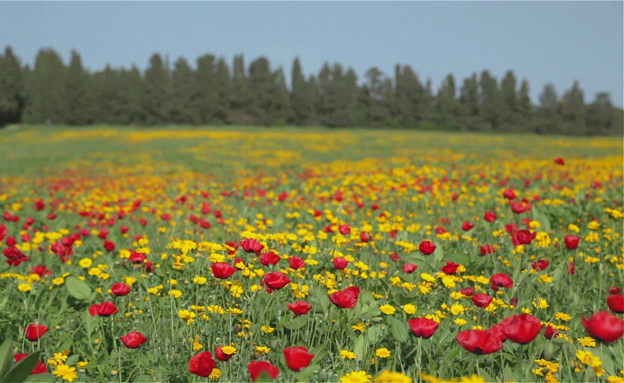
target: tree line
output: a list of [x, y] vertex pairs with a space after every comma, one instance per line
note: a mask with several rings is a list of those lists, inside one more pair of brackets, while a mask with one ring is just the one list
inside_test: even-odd
[[529, 82], [525, 79], [519, 80], [511, 69], [499, 80], [487, 70], [466, 78], [459, 85], [452, 73], [447, 75], [438, 89], [433, 89], [430, 79], [423, 81], [410, 65], [396, 65], [392, 77], [375, 67], [369, 69], [360, 80], [352, 68], [345, 68], [339, 63], [325, 63], [317, 75], [304, 76], [299, 58], [293, 60], [289, 85], [282, 68], [273, 68], [267, 58], [259, 57], [246, 66], [243, 55], [235, 56], [231, 66], [224, 58], [208, 54], [199, 57], [193, 66], [182, 56], [172, 63], [160, 54], [152, 55], [147, 69], [142, 72], [135, 66], [128, 68], [113, 68], [108, 64], [103, 70], [91, 72], [84, 68], [80, 54], [74, 50], [67, 66], [54, 49], [40, 49], [32, 68], [23, 64], [8, 46], [0, 56], [0, 126], [13, 123], [39, 124], [46, 123], [72, 125], [105, 124], [128, 125], [223, 125], [365, 127], [414, 128], [418, 129], [541, 133], [584, 135], [603, 135], [622, 134], [622, 110], [613, 106], [608, 92], [601, 92], [589, 101], [577, 81], [560, 96], [552, 84], [545, 84], [536, 105], [529, 98]]

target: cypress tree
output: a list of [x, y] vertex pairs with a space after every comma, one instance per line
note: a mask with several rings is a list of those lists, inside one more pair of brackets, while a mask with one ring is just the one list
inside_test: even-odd
[[292, 69], [291, 76], [291, 100], [292, 113], [291, 122], [296, 125], [305, 125], [309, 124], [313, 114], [314, 106], [314, 99], [311, 92], [309, 84], [304, 77], [299, 59], [295, 58]]
[[77, 51], [72, 50], [71, 55], [70, 64], [64, 77], [63, 98], [63, 117], [65, 122], [70, 125], [82, 125], [93, 121], [90, 96], [88, 85], [89, 74], [83, 68], [81, 57]]
[[27, 90], [29, 97], [25, 112], [25, 121], [29, 123], [45, 123], [60, 124], [64, 122], [63, 113], [64, 107], [63, 98], [64, 80], [66, 73], [66, 68], [57, 52], [51, 49], [43, 49], [38, 52], [35, 62], [35, 66], [27, 82]]
[[215, 108], [214, 117], [215, 122], [218, 123], [226, 124], [230, 123], [231, 80], [229, 68], [226, 62], [223, 58], [220, 58], [217, 63], [215, 77], [215, 87], [217, 94], [217, 103]]
[[144, 75], [142, 97], [142, 108], [145, 115], [145, 123], [149, 125], [156, 125], [168, 123], [169, 114], [170, 90], [170, 82], [168, 69], [160, 54], [154, 54], [150, 60], [150, 64]]
[[22, 72], [18, 58], [14, 54], [10, 47], [6, 47], [4, 55], [0, 54], [0, 127], [6, 124], [15, 123], [21, 121], [22, 114], [26, 103], [26, 98], [23, 79]]
[[489, 71], [485, 70], [481, 73], [480, 82], [480, 94], [481, 96], [480, 109], [483, 121], [487, 124], [494, 130], [500, 130], [502, 126], [502, 108], [503, 104], [496, 78], [491, 75]]
[[548, 133], [555, 134], [561, 132], [561, 128], [559, 116], [559, 103], [557, 94], [553, 84], [547, 83], [544, 87], [539, 99], [540, 104], [538, 110], [537, 118], [534, 130], [537, 133]]
[[479, 129], [481, 124], [480, 118], [479, 101], [479, 92], [477, 76], [478, 75], [474, 74], [472, 76], [465, 79], [460, 90], [459, 107], [459, 119], [461, 128], [473, 131]]
[[193, 97], [196, 92], [196, 84], [195, 74], [189, 64], [184, 58], [180, 57], [174, 65], [171, 78], [171, 88], [170, 111], [169, 122], [176, 124], [194, 124], [200, 122], [198, 115], [193, 107]]
[[457, 92], [454, 77], [452, 74], [448, 74], [444, 80], [438, 92], [436, 99], [437, 118], [439, 123], [446, 129], [455, 129], [457, 125], [457, 118], [459, 114], [459, 105], [456, 94]]
[[231, 88], [231, 102], [230, 106], [232, 121], [237, 124], [250, 124], [252, 121], [249, 111], [252, 100], [249, 83], [247, 77], [245, 67], [243, 54], [234, 57], [232, 85]]
[[501, 92], [502, 110], [501, 123], [504, 125], [503, 128], [509, 130], [517, 125], [518, 121], [517, 89], [517, 82], [514, 74], [512, 70], [506, 71], [506, 73], [501, 82]]
[[595, 99], [591, 104], [587, 106], [586, 121], [587, 135], [606, 135], [616, 133], [613, 128], [614, 118], [615, 117], [609, 93], [605, 92], [601, 92], [596, 95]]
[[585, 116], [585, 112], [584, 95], [577, 81], [575, 81], [570, 89], [565, 92], [561, 100], [561, 116], [564, 124], [565, 132], [569, 134], [580, 135], [586, 135]]

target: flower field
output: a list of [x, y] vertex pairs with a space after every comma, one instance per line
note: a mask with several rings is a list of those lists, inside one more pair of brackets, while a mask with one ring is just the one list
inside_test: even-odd
[[624, 270], [622, 141], [608, 138], [565, 138], [523, 135], [483, 135], [394, 131], [265, 129], [102, 129], [29, 128], [0, 132], [0, 288], [4, 293], [0, 298], [0, 381], [239, 382], [470, 382], [624, 382], [624, 297], [621, 291]]

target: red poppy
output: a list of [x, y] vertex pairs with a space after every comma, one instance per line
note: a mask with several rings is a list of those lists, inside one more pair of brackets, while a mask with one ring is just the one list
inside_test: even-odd
[[344, 225], [339, 226], [339, 231], [342, 235], [346, 235], [345, 236], [350, 234], [351, 230], [349, 226], [349, 225], [344, 224]]
[[458, 264], [457, 264], [451, 261], [446, 261], [446, 265], [445, 266], [441, 268], [441, 271], [448, 275], [452, 275], [457, 273], [457, 269], [462, 265]]
[[570, 262], [570, 263], [566, 265], [566, 269], [568, 274], [573, 275], [575, 274], [575, 264], [574, 262]]
[[107, 317], [119, 312], [115, 305], [111, 302], [104, 302], [100, 304], [92, 304], [89, 308], [89, 312], [91, 316], [98, 316]]
[[526, 314], [520, 314], [507, 317], [500, 324], [507, 339], [520, 344], [525, 344], [530, 342], [536, 338], [543, 326], [539, 319], [533, 316]]
[[28, 340], [34, 342], [39, 340], [49, 329], [49, 328], [41, 324], [30, 324], [24, 329], [25, 336]]
[[352, 286], [340, 291], [334, 292], [329, 296], [332, 303], [341, 308], [354, 308], [357, 304], [360, 290], [357, 286]]
[[511, 297], [509, 304], [514, 308], [516, 307], [518, 302], [518, 298], [517, 297], [513, 297], [512, 299]]
[[289, 256], [289, 266], [294, 269], [300, 269], [305, 268], [305, 261], [300, 258], [295, 256], [291, 256], [290, 258]]
[[261, 380], [268, 380], [265, 378], [270, 378], [270, 380], [274, 380], [279, 374], [279, 370], [274, 366], [270, 363], [266, 361], [255, 361], [249, 363], [247, 367], [251, 378], [252, 382], [254, 382], [260, 378], [264, 378]]
[[268, 287], [274, 290], [278, 290], [282, 288], [291, 282], [290, 278], [281, 272], [273, 272], [265, 274], [263, 279]]
[[140, 253], [136, 252], [134, 252], [130, 255], [129, 260], [134, 264], [139, 264], [143, 263], [146, 259], [147, 258], [145, 254]]
[[189, 367], [188, 371], [193, 374], [202, 377], [208, 377], [216, 366], [216, 362], [212, 358], [212, 353], [205, 351], [197, 354], [192, 357], [189, 361]]
[[620, 294], [612, 294], [607, 297], [607, 302], [608, 306], [613, 312], [621, 314], [624, 313], [624, 295]]
[[496, 252], [495, 248], [491, 245], [485, 245], [480, 247], [480, 252], [482, 256], [484, 256], [488, 254], [492, 254]]
[[242, 241], [241, 240], [240, 245], [246, 253], [254, 253], [258, 254], [259, 252], [263, 250], [264, 246], [261, 243], [254, 239], [246, 239]]
[[531, 265], [534, 270], [541, 271], [546, 269], [549, 265], [549, 261], [545, 260], [538, 260], [540, 261], [532, 262]]
[[111, 289], [111, 292], [115, 295], [120, 296], [124, 296], [130, 293], [133, 290], [127, 284], [123, 283], [114, 283]]
[[15, 246], [17, 243], [16, 238], [12, 236], [8, 236], [6, 239], [5, 244], [10, 247], [13, 246]]
[[285, 357], [288, 368], [296, 372], [301, 371], [309, 365], [315, 355], [308, 353], [307, 348], [303, 347], [291, 347], [283, 349], [283, 353]]
[[116, 247], [114, 242], [107, 240], [104, 243], [104, 248], [109, 252], [111, 252], [116, 249], [114, 248]]
[[344, 258], [342, 257], [337, 257], [333, 259], [333, 263], [334, 267], [338, 270], [344, 270], [347, 266], [349, 262]]
[[272, 265], [276, 265], [281, 259], [275, 252], [271, 251], [270, 252], [262, 253], [259, 258], [260, 263], [265, 266]]
[[572, 250], [576, 249], [578, 246], [579, 240], [580, 238], [576, 236], [572, 235], [569, 235], [564, 237], [564, 242], [567, 249]]
[[228, 354], [227, 354], [222, 350], [223, 346], [219, 346], [215, 348], [215, 355], [218, 360], [223, 361], [227, 361], [232, 358], [235, 354], [236, 353]]
[[503, 342], [499, 335], [495, 331], [487, 330], [470, 330], [459, 332], [456, 338], [457, 342], [465, 349], [478, 355], [490, 354], [498, 351], [503, 348]]
[[436, 331], [438, 329], [439, 323], [433, 320], [427, 318], [421, 317], [422, 318], [408, 319], [408, 323], [412, 331], [416, 337], [421, 337], [427, 339], [431, 337]]
[[287, 305], [287, 306], [294, 314], [298, 316], [306, 314], [311, 308], [312, 306], [308, 303], [304, 301], [299, 301], [292, 303]]
[[422, 254], [427, 255], [433, 254], [436, 248], [436, 245], [430, 241], [426, 240], [427, 241], [422, 241], [419, 246], [419, 249]]
[[156, 265], [149, 261], [148, 261], [144, 263], [145, 269], [146, 271], [151, 272], [155, 270], [156, 269]]
[[553, 160], [554, 162], [555, 163], [559, 165], [565, 165], [565, 161], [560, 157], [558, 157]]
[[365, 243], [369, 242], [372, 238], [371, 234], [365, 232], [361, 232], [360, 236], [360, 240]]
[[550, 340], [555, 336], [556, 332], [556, 331], [552, 326], [548, 325], [545, 330], [544, 333], [544, 337]]
[[474, 226], [471, 222], [467, 221], [463, 222], [461, 227], [463, 231], [470, 231]]
[[4, 239], [8, 232], [8, 230], [4, 224], [0, 223], [0, 241], [2, 241]]
[[144, 343], [148, 341], [148, 338], [144, 336], [145, 335], [140, 332], [134, 331], [133, 332], [129, 332], [125, 335], [120, 337], [123, 343], [126, 347], [134, 349], [139, 347], [140, 346]]
[[591, 315], [589, 319], [581, 318], [582, 323], [588, 333], [593, 337], [606, 343], [610, 343], [616, 341], [624, 335], [624, 321], [606, 311], [602, 311]]
[[16, 247], [8, 247], [3, 250], [3, 254], [7, 259], [7, 263], [11, 266], [17, 266], [23, 262], [30, 260], [27, 256]]
[[461, 294], [462, 294], [466, 296], [471, 296], [475, 293], [476, 289], [472, 287], [468, 287], [470, 288], [463, 288], [460, 290]]
[[492, 290], [497, 291], [498, 291], [499, 287], [510, 288], [514, 287], [513, 286], [513, 280], [508, 275], [501, 273], [491, 275], [490, 282]]
[[407, 263], [403, 265], [402, 269], [404, 273], [410, 274], [417, 270], [418, 266], [415, 264], [411, 263]]
[[40, 266], [36, 266], [32, 267], [29, 273], [32, 274], [36, 274], [42, 277], [45, 275], [49, 275], [52, 273], [51, 272], [47, 267], [43, 265], [38, 265]]
[[219, 262], [211, 265], [211, 268], [214, 274], [215, 278], [222, 279], [227, 279], [235, 273], [238, 269], [226, 262]]
[[482, 308], [486, 308], [490, 305], [493, 300], [494, 299], [490, 296], [486, 294], [477, 294], [471, 297], [474, 304], [478, 307]]
[[489, 211], [484, 214], [484, 219], [489, 222], [492, 222], [496, 221], [497, 217], [498, 216], [494, 213]]
[[532, 233], [528, 230], [520, 230], [516, 232], [514, 236], [517, 240], [519, 244], [524, 245], [530, 244], [536, 237], [536, 233]]
[[528, 211], [531, 210], [532, 205], [528, 202], [516, 202], [511, 204], [511, 208], [513, 213], [518, 214], [520, 214]]
[[608, 290], [610, 294], [618, 294], [622, 292], [622, 290], [621, 288], [616, 286], [611, 286], [613, 287], [609, 287]]
[[[48, 372], [47, 366], [42, 362], [41, 361], [37, 361], [37, 363], [33, 370], [31, 372], [32, 375], [46, 373]], [[14, 357], [15, 362], [18, 362], [25, 358], [29, 356], [31, 354], [15, 354]]]
[[503, 192], [503, 196], [507, 199], [510, 200], [516, 199], [514, 198], [518, 198], [517, 197], [514, 190], [512, 189], [507, 189]]

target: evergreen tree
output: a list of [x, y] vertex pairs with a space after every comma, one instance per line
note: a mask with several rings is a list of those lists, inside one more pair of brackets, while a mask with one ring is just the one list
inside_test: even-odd
[[456, 94], [457, 93], [455, 83], [454, 76], [450, 73], [444, 80], [439, 90], [436, 98], [437, 120], [446, 129], [453, 129], [457, 127], [457, 118], [459, 114], [459, 105]]
[[233, 78], [231, 84], [231, 101], [230, 106], [232, 122], [236, 124], [248, 124], [252, 123], [249, 111], [252, 100], [249, 83], [247, 77], [245, 68], [243, 55], [234, 56], [233, 73]]
[[299, 59], [295, 58], [292, 69], [291, 76], [291, 95], [292, 117], [290, 122], [296, 125], [308, 125], [313, 115], [314, 107], [314, 98], [310, 88], [311, 87], [304, 77]]
[[93, 105], [91, 109], [92, 121], [96, 123], [100, 123], [121, 124], [125, 123], [123, 112], [120, 108], [121, 101], [118, 97], [118, 83], [117, 72], [112, 69], [108, 63], [103, 71], [93, 73], [89, 78], [88, 86], [90, 89], [89, 93], [93, 95]]
[[18, 59], [14, 54], [10, 47], [6, 47], [4, 55], [0, 54], [0, 127], [6, 124], [19, 122], [26, 102], [26, 97], [20, 64]]
[[382, 71], [376, 67], [372, 67], [365, 73], [366, 82], [363, 91], [363, 100], [366, 111], [366, 119], [369, 125], [379, 127], [385, 126], [391, 118], [391, 107], [390, 109], [391, 100], [387, 99], [392, 91], [392, 84]]
[[47, 123], [60, 124], [64, 122], [63, 112], [64, 108], [63, 98], [64, 80], [66, 72], [66, 68], [57, 52], [51, 49], [41, 49], [37, 55], [34, 68], [27, 82], [28, 102], [25, 112], [25, 122], [32, 123]]
[[540, 103], [534, 130], [537, 133], [548, 133], [555, 134], [560, 133], [561, 129], [559, 114], [559, 103], [557, 94], [553, 84], [547, 83], [544, 87], [539, 99]]
[[501, 97], [496, 78], [491, 75], [489, 71], [486, 70], [481, 73], [480, 82], [480, 108], [482, 120], [490, 126], [494, 130], [501, 130], [502, 126], [502, 111], [503, 101]]
[[167, 66], [159, 54], [155, 54], [151, 57], [149, 66], [145, 73], [143, 81], [142, 103], [142, 108], [145, 114], [145, 123], [152, 125], [164, 124], [168, 122], [169, 115], [170, 91], [170, 80]]
[[565, 92], [561, 100], [561, 115], [565, 129], [567, 134], [582, 135], [586, 135], [587, 133], [585, 123], [585, 114], [584, 95], [577, 81], [575, 81], [570, 89]]
[[194, 112], [198, 117], [198, 122], [204, 124], [214, 124], [218, 100], [215, 61], [215, 56], [209, 54], [201, 56], [197, 60], [197, 65], [196, 76], [197, 85], [194, 89], [193, 100], [193, 106]]
[[591, 104], [587, 106], [586, 121], [587, 135], [606, 135], [618, 132], [614, 128], [615, 116], [609, 93], [603, 92], [597, 93], [595, 99]]
[[477, 76], [478, 75], [474, 74], [471, 77], [464, 79], [460, 92], [459, 104], [459, 122], [462, 129], [466, 129], [471, 131], [478, 130], [481, 125], [479, 98], [479, 88]]
[[217, 102], [214, 113], [214, 119], [216, 123], [226, 124], [230, 123], [230, 112], [231, 90], [231, 81], [229, 68], [226, 62], [223, 58], [220, 58], [217, 63], [215, 77], [215, 87], [217, 94]]
[[518, 117], [517, 92], [517, 82], [513, 71], [509, 70], [506, 73], [501, 82], [501, 99], [503, 108], [502, 111], [501, 121], [503, 129], [510, 130], [518, 124], [519, 116]]
[[169, 122], [176, 124], [192, 124], [199, 123], [200, 119], [193, 106], [193, 96], [197, 93], [195, 74], [185, 58], [180, 57], [174, 65], [171, 78], [171, 99], [169, 100], [170, 108]]
[[90, 96], [88, 85], [89, 74], [83, 69], [81, 57], [77, 51], [72, 50], [71, 55], [70, 64], [64, 77], [63, 98], [63, 117], [66, 124], [73, 125], [83, 125], [93, 121]]
[[273, 124], [274, 120], [274, 103], [275, 87], [274, 76], [271, 71], [269, 61], [264, 57], [260, 57], [251, 63], [249, 69], [249, 87], [252, 98], [252, 102], [250, 108], [250, 113], [253, 123], [264, 126], [269, 126]]
[[123, 124], [144, 124], [146, 121], [146, 115], [142, 106], [143, 80], [140, 72], [137, 67], [133, 65], [130, 70], [120, 70], [118, 77], [118, 83], [117, 90], [118, 94], [119, 120], [124, 120]]
[[274, 104], [272, 109], [274, 124], [281, 126], [285, 125], [287, 122], [292, 120], [292, 108], [290, 98], [290, 94], [286, 84], [286, 80], [282, 68], [280, 68], [273, 73], [274, 89], [274, 99], [273, 97]]
[[521, 130], [528, 130], [532, 124], [533, 108], [530, 98], [530, 90], [528, 81], [524, 79], [518, 92], [517, 101], [517, 113], [521, 127]]

